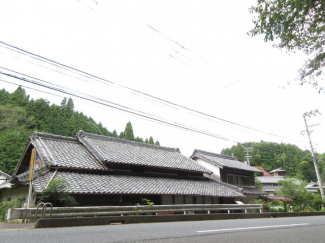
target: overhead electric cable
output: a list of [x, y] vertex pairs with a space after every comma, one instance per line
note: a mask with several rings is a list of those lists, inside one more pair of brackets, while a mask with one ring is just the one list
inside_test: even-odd
[[55, 66], [64, 68], [64, 69], [68, 70], [72, 70], [87, 78], [91, 79], [95, 78], [98, 81], [103, 82], [107, 82], [111, 84], [145, 96], [171, 105], [177, 107], [205, 116], [218, 120], [231, 124], [245, 128], [251, 130], [269, 135], [277, 137], [296, 141], [303, 142], [305, 141], [302, 141], [282, 136], [257, 129], [244, 125], [221, 118], [196, 110], [189, 108], [185, 106], [174, 103], [169, 101], [149, 94], [126, 86], [115, 83], [111, 81], [86, 72], [72, 67], [58, 62], [42, 56], [30, 52], [4, 42], [0, 41], [0, 44], [2, 44], [13, 49], [27, 54], [31, 57], [39, 60], [43, 60], [48, 63]]
[[103, 101], [97, 100], [92, 99], [73, 92], [58, 88], [52, 87], [42, 83], [32, 80], [26, 78], [18, 77], [18, 76], [6, 73], [0, 71], [0, 74], [16, 79], [43, 87], [49, 89], [66, 94], [95, 103], [109, 107], [113, 109], [116, 109], [120, 111], [126, 112], [131, 114], [137, 116], [150, 120], [181, 129], [205, 135], [223, 140], [228, 141], [235, 143], [238, 143], [238, 141], [231, 140], [227, 138], [208, 132], [194, 128], [188, 127], [178, 123], [166, 121], [147, 115], [141, 114], [129, 108], [124, 108], [118, 107], [108, 104]]

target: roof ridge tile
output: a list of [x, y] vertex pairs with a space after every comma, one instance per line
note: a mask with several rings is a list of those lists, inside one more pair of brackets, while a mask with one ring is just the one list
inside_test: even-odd
[[126, 144], [137, 146], [161, 150], [173, 152], [179, 152], [180, 154], [180, 150], [177, 148], [175, 148], [160, 146], [133, 141], [117, 138], [103, 135], [99, 135], [85, 132], [80, 130], [77, 134], [77, 137], [88, 137], [100, 139], [104, 140], [109, 141]]

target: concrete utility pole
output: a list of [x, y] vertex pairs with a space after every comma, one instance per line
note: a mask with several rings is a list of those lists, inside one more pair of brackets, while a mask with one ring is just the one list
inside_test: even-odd
[[304, 122], [305, 122], [306, 130], [308, 136], [311, 149], [311, 151], [313, 159], [315, 170], [321, 195], [322, 199], [325, 199], [324, 195], [323, 184], [320, 175], [316, 159], [314, 151], [311, 140], [310, 135], [312, 131], [309, 131], [308, 127], [310, 127], [314, 125], [309, 126], [307, 125], [306, 116], [311, 117], [311, 115], [317, 116], [316, 115], [317, 113], [320, 114], [318, 110], [314, 110], [316, 111], [311, 111], [307, 113], [307, 112], [303, 114]]
[[246, 156], [245, 157], [247, 161], [247, 164], [250, 165], [250, 158], [253, 157], [249, 155], [249, 148], [247, 144], [246, 143], [246, 148], [245, 146], [246, 152]]

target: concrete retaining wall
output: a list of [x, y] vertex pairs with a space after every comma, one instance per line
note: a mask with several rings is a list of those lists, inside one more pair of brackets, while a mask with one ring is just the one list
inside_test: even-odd
[[170, 222], [183, 221], [190, 221], [213, 220], [240, 219], [257, 218], [268, 218], [287, 217], [310, 216], [314, 216], [325, 215], [325, 212], [302, 212], [284, 213], [256, 213], [240, 214], [236, 213], [230, 214], [207, 214], [185, 215], [162, 215], [158, 216], [154, 215], [124, 216], [117, 216], [95, 217], [66, 218], [46, 218], [38, 219], [33, 228], [41, 228], [64, 227], [82, 226], [103, 225], [107, 225], [117, 223], [127, 224], [140, 223]]

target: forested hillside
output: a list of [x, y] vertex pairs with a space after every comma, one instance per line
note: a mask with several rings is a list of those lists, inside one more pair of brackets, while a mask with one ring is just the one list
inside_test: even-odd
[[[296, 177], [308, 181], [317, 181], [313, 162], [311, 153], [307, 150], [302, 150], [296, 146], [291, 144], [281, 144], [270, 142], [251, 142], [244, 145], [242, 144], [238, 144], [229, 148], [223, 149], [221, 153], [226, 155], [230, 155], [234, 154], [237, 159], [241, 161], [245, 161], [246, 150], [245, 147], [249, 147], [249, 155], [253, 157], [250, 159], [250, 164], [254, 166], [263, 166], [266, 171], [270, 171], [280, 167], [284, 168], [290, 177]], [[325, 154], [316, 154], [316, 156], [323, 181], [325, 178]]]
[[12, 173], [20, 157], [28, 139], [35, 131], [60, 135], [74, 137], [79, 130], [82, 130], [91, 133], [125, 139], [152, 144], [160, 145], [158, 141], [154, 142], [152, 137], [145, 139], [134, 136], [132, 125], [129, 121], [126, 125], [125, 130], [118, 135], [116, 131], [111, 132], [106, 129], [101, 123], [97, 124], [92, 118], [74, 110], [74, 104], [71, 98], [62, 100], [61, 105], [50, 104], [46, 99], [30, 99], [23, 88], [19, 87], [12, 94], [3, 89], [0, 92], [0, 170], [8, 174]]

